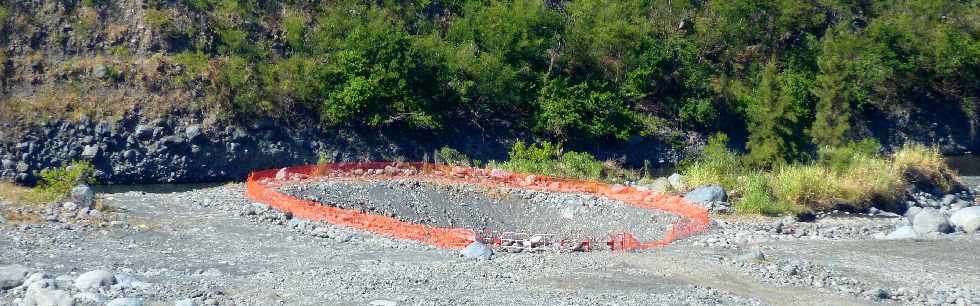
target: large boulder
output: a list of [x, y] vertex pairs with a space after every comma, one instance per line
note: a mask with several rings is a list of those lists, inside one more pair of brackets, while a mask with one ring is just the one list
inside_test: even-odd
[[685, 180], [683, 176], [677, 173], [674, 173], [667, 178], [667, 179], [672, 188], [676, 190], [682, 190], [686, 189]]
[[962, 227], [965, 232], [971, 234], [976, 233], [979, 229], [980, 231], [980, 219], [974, 219], [967, 221]]
[[698, 188], [685, 194], [684, 199], [701, 204], [705, 204], [713, 202], [723, 202], [727, 200], [727, 196], [724, 188], [717, 185], [710, 185]]
[[884, 239], [894, 240], [903, 239], [914, 239], [918, 238], [918, 235], [912, 226], [901, 226], [891, 233], [885, 236]]
[[18, 265], [0, 266], [0, 290], [4, 290], [16, 287], [22, 284], [29, 274], [30, 270], [24, 266]]
[[922, 208], [917, 206], [910, 206], [906, 211], [904, 215], [909, 221], [914, 220], [915, 215], [922, 211]]
[[974, 206], [961, 209], [952, 214], [949, 219], [950, 223], [954, 226], [966, 230], [967, 225], [972, 222], [980, 222], [980, 213], [980, 206]]
[[73, 306], [75, 303], [75, 299], [64, 290], [57, 290], [50, 288], [33, 287], [27, 290], [21, 305], [26, 306]]
[[663, 193], [667, 191], [671, 188], [671, 184], [667, 178], [660, 177], [655, 180], [651, 184], [644, 186], [650, 190], [655, 191], [661, 193]]
[[185, 128], [185, 136], [187, 139], [192, 141], [202, 134], [202, 130], [200, 126], [198, 125], [192, 125]]
[[74, 286], [81, 291], [96, 291], [102, 287], [108, 287], [115, 284], [115, 278], [113, 274], [107, 271], [101, 270], [94, 270], [81, 274], [75, 281]]
[[492, 249], [488, 246], [478, 241], [474, 241], [466, 247], [459, 252], [463, 257], [475, 259], [490, 260], [494, 253]]
[[951, 232], [952, 228], [947, 219], [940, 211], [933, 208], [926, 208], [914, 216], [916, 217], [912, 221], [915, 232], [919, 234], [926, 234], [935, 232], [942, 233], [946, 233]]
[[93, 204], [94, 204], [95, 194], [92, 188], [87, 185], [83, 184], [75, 187], [71, 189], [70, 194], [71, 200], [81, 208], [92, 208]]

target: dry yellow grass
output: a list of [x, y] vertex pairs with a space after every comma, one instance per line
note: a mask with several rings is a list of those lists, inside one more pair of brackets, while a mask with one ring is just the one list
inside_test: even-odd
[[56, 196], [37, 191], [33, 189], [6, 182], [0, 182], [0, 200], [9, 202], [15, 205], [42, 205], [57, 199]]
[[938, 148], [934, 147], [929, 147], [919, 144], [906, 144], [896, 153], [893, 159], [893, 166], [896, 171], [912, 184], [921, 184], [925, 183], [934, 185], [944, 192], [950, 192], [961, 184], [956, 180], [956, 173], [945, 162]]

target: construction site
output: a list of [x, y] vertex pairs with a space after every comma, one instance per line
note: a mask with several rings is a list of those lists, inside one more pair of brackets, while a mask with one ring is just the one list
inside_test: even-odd
[[301, 217], [367, 230], [382, 235], [412, 240], [448, 248], [462, 248], [476, 241], [507, 252], [576, 251], [606, 250], [618, 251], [666, 246], [674, 240], [708, 229], [708, 211], [675, 196], [594, 182], [571, 180], [514, 173], [502, 170], [489, 170], [422, 163], [408, 164], [365, 163], [361, 164], [335, 164], [290, 168], [255, 173], [249, 180], [249, 195], [256, 200]]
[[[215, 185], [122, 186], [99, 190], [100, 203], [112, 209], [97, 212], [57, 207], [55, 221], [12, 220], [0, 225], [0, 305], [505, 305], [528, 304], [581, 305], [973, 305], [980, 303], [980, 282], [975, 257], [980, 236], [961, 232], [896, 240], [888, 233], [905, 225], [903, 216], [885, 213], [836, 213], [819, 215], [813, 220], [716, 213], [680, 195], [615, 184], [532, 175], [502, 170], [419, 163], [382, 162], [325, 164], [254, 171], [246, 182]], [[1, 203], [5, 215], [33, 213], [11, 203]]]

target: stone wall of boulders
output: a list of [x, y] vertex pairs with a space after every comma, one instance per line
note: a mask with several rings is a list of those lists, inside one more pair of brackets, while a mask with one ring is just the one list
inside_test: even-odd
[[[187, 118], [174, 116], [152, 119], [141, 116], [137, 108], [116, 121], [96, 121], [85, 118], [75, 121], [54, 121], [31, 126], [14, 123], [0, 123], [0, 180], [11, 180], [26, 184], [34, 184], [40, 171], [47, 168], [58, 167], [75, 160], [90, 160], [97, 169], [96, 178], [100, 183], [119, 184], [160, 183], [182, 183], [242, 180], [253, 170], [316, 163], [322, 157], [331, 162], [379, 161], [386, 160], [423, 160], [441, 146], [453, 147], [476, 159], [487, 161], [504, 159], [513, 142], [519, 137], [514, 135], [496, 136], [477, 131], [464, 131], [439, 135], [395, 129], [373, 130], [313, 126], [305, 128], [287, 127], [271, 120], [257, 119], [247, 124], [207, 126], [192, 122]], [[622, 158], [633, 164], [642, 164], [644, 159], [669, 164], [681, 159], [682, 153], [653, 140], [643, 140], [617, 146], [603, 147], [603, 151], [591, 152], [601, 159]]]
[[[97, 169], [96, 177], [99, 182], [120, 184], [143, 183], [175, 183], [241, 180], [252, 170], [318, 162], [321, 155], [332, 161], [386, 160], [412, 158], [425, 154], [432, 145], [421, 141], [414, 141], [410, 135], [386, 135], [380, 132], [357, 133], [344, 131], [324, 132], [317, 128], [293, 129], [280, 126], [270, 121], [259, 121], [243, 126], [208, 127], [171, 118], [148, 120], [134, 113], [114, 122], [104, 121], [94, 122], [85, 118], [76, 122], [58, 121], [22, 129], [15, 134], [8, 130], [18, 128], [4, 123], [4, 131], [0, 131], [0, 178], [29, 184], [34, 182], [39, 171], [46, 168], [57, 167], [74, 160], [90, 160]], [[491, 151], [505, 145], [479, 139], [463, 139], [463, 145], [473, 146], [472, 151]]]

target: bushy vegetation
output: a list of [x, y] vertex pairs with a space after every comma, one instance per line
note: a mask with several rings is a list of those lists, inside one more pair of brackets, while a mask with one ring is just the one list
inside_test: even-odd
[[40, 174], [40, 180], [36, 188], [40, 192], [51, 195], [55, 197], [62, 197], [67, 195], [72, 188], [80, 184], [90, 184], [94, 183], [94, 176], [95, 168], [89, 161], [74, 161], [62, 167], [42, 170]]
[[518, 141], [513, 147], [509, 154], [509, 160], [499, 164], [500, 168], [518, 172], [551, 176], [595, 180], [615, 180], [620, 178], [611, 176], [606, 164], [587, 153], [570, 151], [564, 152], [560, 146], [546, 141], [541, 143], [527, 145], [522, 141]]
[[456, 166], [468, 167], [471, 166], [471, 161], [470, 157], [463, 153], [459, 151], [449, 147], [442, 147], [436, 152], [435, 156], [436, 162]]
[[[979, 7], [968, 2], [928, 0], [898, 1], [678, 1], [650, 0], [369, 1], [353, 0], [332, 1], [156, 0], [148, 1], [147, 22], [158, 33], [175, 42], [169, 56], [189, 65], [177, 82], [204, 94], [228, 118], [276, 117], [290, 123], [294, 117], [310, 117], [327, 124], [436, 130], [456, 128], [459, 122], [481, 127], [504, 127], [561, 143], [625, 141], [636, 136], [661, 135], [657, 129], [721, 130], [748, 135], [746, 143], [732, 144], [746, 149], [750, 166], [768, 168], [813, 156], [819, 147], [847, 145], [870, 114], [941, 104], [975, 113], [980, 83]], [[89, 4], [72, 13], [81, 30], [98, 24]]]
[[768, 214], [795, 213], [806, 211], [827, 211], [841, 207], [860, 210], [875, 204], [889, 206], [900, 200], [909, 189], [929, 186], [939, 192], [951, 192], [959, 187], [952, 172], [945, 164], [937, 149], [914, 144], [903, 147], [892, 156], [881, 155], [879, 144], [868, 140], [849, 143], [840, 147], [826, 147], [820, 150], [818, 158], [808, 162], [783, 163], [773, 167], [753, 166], [753, 155], [741, 156], [727, 149], [723, 144], [727, 138], [723, 135], [716, 135], [711, 138], [702, 156], [685, 164], [682, 170], [690, 186], [694, 187], [716, 183], [726, 188], [736, 200], [736, 210], [743, 212]]

